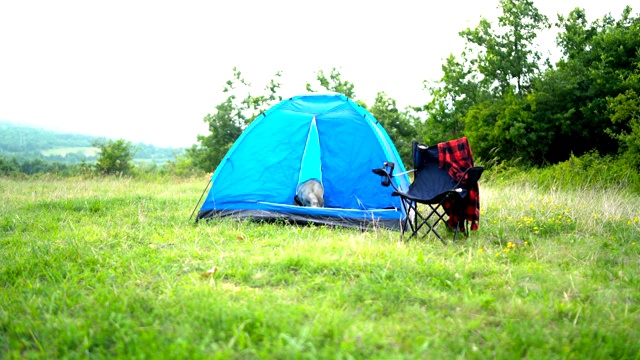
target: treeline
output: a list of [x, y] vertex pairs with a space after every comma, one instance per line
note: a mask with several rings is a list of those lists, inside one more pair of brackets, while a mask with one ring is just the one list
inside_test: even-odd
[[[104, 138], [88, 135], [60, 133], [26, 126], [20, 126], [7, 122], [0, 122], [0, 157], [15, 164], [19, 164], [21, 168], [32, 169], [52, 169], [71, 168], [71, 165], [81, 165], [85, 163], [95, 163], [97, 159], [96, 148], [96, 142], [105, 142]], [[162, 165], [172, 160], [183, 153], [184, 149], [160, 147], [149, 144], [138, 143], [131, 145], [134, 155], [133, 160], [138, 163]]]
[[85, 174], [91, 172], [91, 165], [87, 163], [75, 164], [68, 164], [61, 162], [52, 162], [43, 160], [38, 158], [19, 161], [16, 157], [8, 159], [0, 156], [0, 175], [7, 176], [30, 175], [49, 173], [58, 174], [68, 176], [80, 174]]
[[[602, 157], [623, 162], [636, 172], [640, 166], [640, 35], [640, 20], [628, 6], [617, 20], [610, 13], [592, 22], [587, 22], [585, 10], [578, 8], [552, 22], [528, 0], [499, 0], [498, 8], [502, 11], [495, 24], [483, 18], [476, 27], [463, 30], [458, 34], [466, 41], [465, 51], [457, 55], [451, 54], [442, 65], [443, 75], [439, 81], [423, 81], [430, 96], [423, 104], [398, 109], [396, 101], [383, 92], [379, 92], [375, 102], [369, 106], [357, 98], [354, 84], [341, 79], [341, 73], [334, 68], [328, 74], [319, 69], [315, 85], [307, 83], [307, 91], [315, 91], [322, 88], [344, 94], [368, 109], [384, 126], [405, 162], [410, 164], [411, 141], [416, 139], [428, 145], [464, 136], [468, 138], [477, 160], [490, 167], [496, 164], [518, 164], [530, 167], [542, 167], [567, 161], [576, 156]], [[196, 144], [187, 150], [183, 160], [204, 171], [212, 172], [241, 132], [262, 112], [281, 100], [279, 71], [265, 88], [264, 95], [257, 95], [238, 69], [234, 68], [233, 76], [222, 89], [229, 96], [204, 118], [211, 134], [199, 136]], [[538, 33], [553, 26], [560, 30], [555, 42], [562, 56], [554, 65], [538, 51]]]
[[91, 142], [95, 140], [95, 137], [91, 137], [86, 135], [58, 133], [42, 129], [24, 126], [20, 126], [7, 122], [0, 122], [0, 153], [14, 153], [37, 152], [62, 147], [85, 147], [90, 146]]
[[189, 176], [202, 173], [190, 165], [188, 161], [184, 159], [179, 160], [180, 154], [176, 153], [173, 158], [167, 161], [161, 166], [154, 162], [134, 164], [134, 159], [137, 149], [132, 143], [122, 139], [117, 140], [98, 140], [91, 144], [96, 147], [97, 151], [94, 162], [82, 161], [78, 163], [70, 164], [59, 162], [46, 161], [40, 158], [29, 159], [20, 161], [15, 157], [10, 159], [0, 156], [0, 176], [24, 177], [33, 175], [50, 174], [67, 177], [82, 176], [102, 176], [106, 175], [129, 176], [166, 175]]

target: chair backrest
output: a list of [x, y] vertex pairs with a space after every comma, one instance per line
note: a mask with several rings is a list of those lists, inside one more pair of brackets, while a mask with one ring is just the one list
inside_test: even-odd
[[474, 184], [478, 182], [483, 172], [484, 168], [482, 167], [471, 167], [466, 170], [464, 175], [461, 180], [461, 183], [465, 185], [468, 188], [472, 187]]
[[409, 188], [408, 194], [415, 197], [425, 199], [432, 199], [455, 188], [458, 182], [451, 177], [446, 169], [439, 167], [439, 154], [437, 146], [427, 146], [414, 141], [412, 146], [414, 165], [415, 168], [414, 179]]

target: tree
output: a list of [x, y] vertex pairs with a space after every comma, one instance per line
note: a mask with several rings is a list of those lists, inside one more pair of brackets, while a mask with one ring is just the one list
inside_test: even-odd
[[[518, 138], [517, 134], [525, 134], [524, 124], [531, 121], [527, 119], [516, 120], [513, 116], [526, 114], [526, 106], [517, 98], [524, 98], [530, 89], [533, 80], [540, 71], [541, 54], [536, 50], [534, 41], [539, 31], [549, 26], [548, 19], [537, 11], [530, 0], [500, 0], [499, 4], [502, 14], [498, 19], [498, 29], [494, 30], [490, 22], [483, 18], [475, 29], [465, 29], [458, 34], [466, 40], [466, 48], [459, 58], [451, 54], [442, 66], [443, 76], [436, 84], [425, 82], [425, 88], [431, 92], [432, 100], [419, 110], [426, 111], [428, 116], [425, 122], [424, 140], [430, 143], [444, 141], [463, 136], [467, 136], [481, 157], [490, 157], [489, 152], [502, 145], [507, 147], [498, 152], [505, 155], [512, 153], [514, 141]], [[504, 117], [500, 112], [506, 109], [517, 110]]]
[[[205, 116], [203, 121], [208, 124], [210, 135], [200, 135], [196, 138], [200, 144], [196, 144], [186, 150], [185, 154], [198, 169], [211, 173], [217, 166], [243, 131], [253, 120], [277, 101], [283, 100], [281, 96], [276, 94], [281, 85], [273, 78], [265, 88], [267, 95], [252, 96], [250, 92], [251, 84], [246, 81], [239, 70], [233, 67], [233, 80], [227, 81], [223, 89], [223, 93], [228, 93], [228, 97], [222, 102], [216, 106], [216, 112]], [[280, 72], [276, 72], [276, 78], [281, 76]]]
[[417, 131], [412, 119], [408, 113], [399, 111], [396, 104], [396, 100], [389, 98], [385, 92], [378, 92], [374, 105], [369, 110], [371, 113], [380, 123], [384, 127], [399, 153], [402, 159], [404, 164], [408, 164], [412, 163], [412, 142], [417, 136]]
[[610, 130], [609, 132], [612, 137], [620, 141], [621, 145], [621, 151], [634, 166], [636, 169], [640, 169], [640, 96], [633, 90], [627, 90], [624, 94], [620, 94], [614, 98], [608, 98], [607, 100], [610, 117], [613, 123], [627, 123], [629, 130], [624, 130], [619, 133], [614, 133]]
[[505, 94], [511, 86], [515, 86], [515, 95], [523, 95], [529, 89], [531, 80], [540, 71], [541, 53], [535, 50], [535, 40], [538, 34], [542, 29], [549, 28], [550, 24], [547, 17], [541, 14], [531, 0], [500, 0], [498, 8], [502, 8], [502, 15], [498, 17], [498, 24], [502, 32], [496, 32], [491, 28], [491, 24], [484, 17], [475, 29], [467, 29], [459, 33], [469, 44], [473, 44], [480, 48], [479, 55], [471, 61], [481, 75], [481, 81], [485, 87], [495, 89], [499, 95]]
[[427, 111], [427, 118], [423, 125], [424, 130], [420, 131], [423, 142], [432, 144], [456, 138], [463, 136], [465, 125], [463, 118], [472, 106], [488, 96], [486, 90], [482, 89], [478, 79], [478, 75], [467, 58], [467, 53], [463, 52], [460, 60], [451, 54], [442, 66], [443, 76], [437, 83], [431, 83], [425, 80], [424, 87], [432, 93], [431, 101], [421, 108], [415, 108], [416, 111]]
[[97, 158], [96, 168], [99, 173], [106, 174], [128, 174], [133, 168], [132, 160], [135, 154], [135, 150], [133, 148], [131, 143], [122, 139], [112, 140], [104, 141], [98, 140], [93, 143], [93, 146], [99, 148], [98, 160]]
[[[341, 74], [336, 68], [332, 68], [332, 69], [328, 79], [321, 68], [316, 74], [316, 78], [319, 82], [321, 87], [325, 88], [327, 90], [335, 92], [342, 94], [351, 99], [355, 101], [356, 97], [354, 90], [354, 84], [347, 81], [341, 81]], [[312, 88], [311, 84], [307, 82], [306, 85], [306, 90], [310, 92], [318, 92]]]
[[563, 51], [564, 56], [556, 65], [555, 69], [550, 69], [535, 82], [530, 98], [536, 124], [545, 124], [544, 131], [551, 135], [546, 151], [547, 159], [552, 163], [568, 159], [571, 154], [579, 156], [595, 149], [602, 155], [616, 155], [620, 148], [629, 145], [626, 141], [618, 141], [634, 132], [633, 116], [621, 116], [624, 103], [633, 100], [633, 94], [626, 91], [633, 90], [636, 94], [640, 93], [640, 58], [637, 53], [640, 46], [640, 19], [631, 16], [631, 7], [626, 7], [620, 19], [616, 21], [610, 14], [589, 24], [583, 9], [575, 9], [566, 17], [559, 16], [558, 26], [561, 30], [556, 41]]
[[0, 157], [0, 175], [4, 175], [4, 176], [16, 174], [20, 172], [20, 169], [18, 161], [14, 158], [12, 158], [12, 160], [5, 159], [4, 157]]

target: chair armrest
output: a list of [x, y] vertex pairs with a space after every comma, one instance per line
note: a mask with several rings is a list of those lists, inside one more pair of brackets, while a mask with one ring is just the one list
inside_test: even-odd
[[376, 169], [372, 169], [372, 172], [382, 177], [381, 184], [386, 187], [390, 185], [392, 185], [395, 189], [395, 186], [392, 181], [393, 174], [393, 170], [395, 166], [394, 163], [390, 162], [384, 162], [382, 168]]
[[415, 169], [410, 169], [412, 170], [408, 170], [400, 173], [397, 173], [393, 175], [394, 177], [401, 176], [407, 174], [408, 174], [412, 173], [418, 170]]
[[479, 181], [480, 178], [484, 169], [483, 167], [469, 167], [464, 173], [458, 182], [457, 187], [461, 185], [465, 185], [467, 187], [471, 186]]

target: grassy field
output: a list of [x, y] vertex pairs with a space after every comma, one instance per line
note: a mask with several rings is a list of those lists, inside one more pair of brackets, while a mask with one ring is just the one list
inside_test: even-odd
[[365, 359], [486, 358], [509, 359], [640, 359], [640, 197], [620, 191], [542, 191], [529, 184], [510, 185], [481, 182], [481, 229], [447, 247], [435, 238], [399, 242], [399, 233], [380, 229], [367, 231], [228, 221], [194, 224], [188, 219], [205, 185], [204, 178], [147, 180], [118, 178], [74, 179], [39, 178], [27, 180], [0, 179], [0, 358], [74, 358]]

